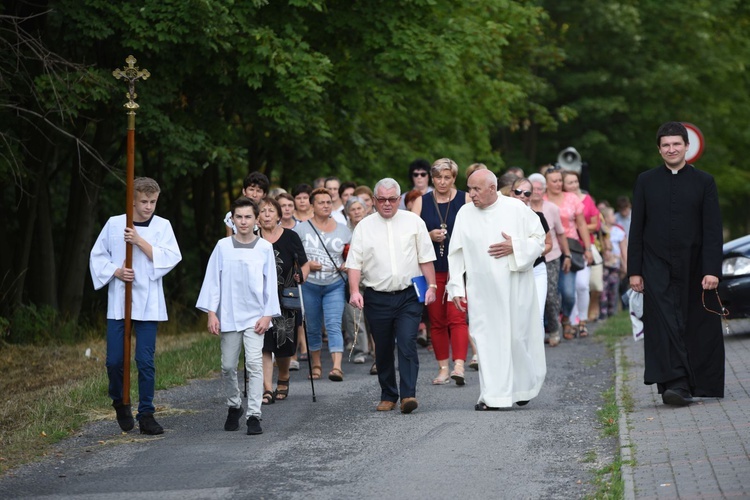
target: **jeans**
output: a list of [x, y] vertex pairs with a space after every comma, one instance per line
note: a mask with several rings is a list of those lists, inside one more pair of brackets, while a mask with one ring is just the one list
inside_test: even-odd
[[322, 347], [322, 327], [324, 320], [328, 339], [328, 348], [331, 353], [343, 353], [344, 345], [341, 327], [345, 301], [345, 283], [342, 279], [328, 285], [318, 285], [307, 282], [302, 285], [302, 290], [308, 338], [308, 351], [320, 351]]
[[[138, 372], [139, 403], [138, 414], [154, 413], [155, 409], [153, 402], [155, 383], [155, 367], [154, 360], [157, 326], [157, 321], [132, 321], [136, 336], [135, 359]], [[125, 321], [107, 319], [107, 347], [106, 364], [109, 381], [109, 395], [113, 402], [118, 403], [123, 400], [124, 333]]]
[[558, 279], [558, 288], [561, 295], [561, 312], [564, 317], [569, 318], [575, 304], [576, 296], [576, 272], [570, 271], [566, 273], [561, 270]]

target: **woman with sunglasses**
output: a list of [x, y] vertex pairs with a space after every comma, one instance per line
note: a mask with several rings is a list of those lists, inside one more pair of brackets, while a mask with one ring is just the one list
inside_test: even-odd
[[[429, 174], [431, 167], [430, 163], [424, 159], [415, 159], [409, 166], [409, 179], [412, 184], [411, 190], [418, 190], [422, 196], [423, 195], [434, 190], [429, 184], [430, 179]], [[402, 196], [398, 209], [407, 210], [405, 203], [405, 196]]]
[[[434, 352], [439, 368], [439, 373], [433, 381], [435, 385], [449, 384], [451, 379], [455, 380], [457, 385], [464, 385], [465, 381], [464, 367], [468, 348], [468, 326], [466, 322], [466, 314], [455, 307], [452, 302], [443, 299], [446, 284], [449, 278], [448, 259], [448, 247], [456, 216], [460, 208], [471, 199], [466, 192], [456, 189], [455, 182], [458, 171], [457, 165], [452, 159], [442, 158], [434, 162], [431, 168], [434, 190], [414, 200], [411, 211], [418, 215], [424, 220], [435, 250], [436, 257], [435, 266], [437, 288], [435, 301], [427, 306]], [[453, 371], [449, 372], [451, 350], [453, 355], [454, 367]]]
[[[545, 176], [547, 183], [547, 188], [544, 199], [553, 203], [559, 208], [561, 220], [565, 231], [565, 236], [570, 240], [577, 240], [584, 247], [584, 260], [592, 263], [592, 257], [588, 245], [583, 245], [583, 242], [590, 241], [590, 236], [584, 216], [584, 209], [583, 204], [575, 194], [563, 191], [563, 179], [562, 170], [558, 167], [551, 167], [546, 170]], [[563, 258], [558, 286], [561, 297], [563, 336], [567, 341], [575, 338], [576, 331], [570, 322], [570, 316], [576, 301], [576, 272], [570, 270], [570, 254], [565, 254]]]
[[[549, 226], [545, 217], [541, 211], [534, 211], [539, 217], [545, 233], [545, 243], [544, 250], [540, 256], [535, 260], [533, 269], [540, 311], [540, 320], [544, 315], [545, 306], [547, 291], [547, 272], [544, 255], [548, 253], [552, 248], [552, 241]], [[533, 189], [531, 182], [526, 178], [517, 178], [511, 186], [510, 197], [518, 199], [529, 207]]]

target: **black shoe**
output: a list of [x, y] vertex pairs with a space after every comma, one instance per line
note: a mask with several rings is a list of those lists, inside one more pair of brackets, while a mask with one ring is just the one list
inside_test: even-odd
[[224, 427], [224, 431], [237, 431], [239, 428], [239, 423], [240, 419], [244, 412], [242, 407], [237, 408], [231, 407], [228, 409], [228, 413]]
[[475, 411], [497, 411], [500, 409], [496, 407], [491, 407], [482, 402], [483, 403], [479, 403], [475, 404], [475, 408], [474, 406]]
[[524, 406], [528, 404], [530, 402], [527, 400], [523, 401], [518, 401], [515, 403], [519, 406]]
[[159, 435], [164, 433], [164, 430], [161, 425], [158, 424], [154, 418], [153, 414], [147, 413], [139, 415], [139, 426], [141, 434], [154, 435]]
[[676, 406], [686, 406], [693, 402], [693, 400], [690, 394], [687, 390], [679, 388], [672, 389], [666, 389], [662, 395], [662, 399], [664, 404]]
[[258, 435], [263, 433], [261, 428], [259, 418], [252, 416], [247, 419], [247, 435]]
[[127, 432], [133, 429], [135, 424], [130, 405], [124, 405], [121, 403], [112, 403], [116, 411], [116, 417], [118, 424], [123, 431]]

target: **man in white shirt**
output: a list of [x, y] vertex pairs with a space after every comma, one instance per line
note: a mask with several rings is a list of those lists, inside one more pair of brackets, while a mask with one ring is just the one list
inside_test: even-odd
[[[424, 222], [419, 216], [408, 211], [398, 210], [398, 204], [401, 197], [400, 187], [394, 179], [386, 178], [377, 183], [374, 190], [377, 214], [364, 219], [355, 227], [346, 264], [349, 276], [350, 304], [364, 311], [370, 325], [375, 343], [378, 378], [381, 388], [381, 401], [377, 407], [377, 411], [391, 411], [401, 397], [401, 413], [410, 413], [417, 408], [416, 389], [419, 363], [416, 345], [416, 338], [424, 306], [434, 302], [436, 285], [434, 266], [435, 255], [433, 246]], [[428, 285], [423, 304], [418, 297], [411, 278], [424, 275]], [[400, 384], [397, 388], [393, 349], [398, 346]], [[364, 295], [360, 293], [360, 280], [365, 287]]]

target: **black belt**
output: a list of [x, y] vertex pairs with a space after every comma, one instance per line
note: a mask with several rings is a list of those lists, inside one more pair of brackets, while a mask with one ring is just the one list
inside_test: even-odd
[[372, 288], [367, 288], [373, 292], [383, 294], [395, 295], [404, 293], [410, 291], [408, 290], [414, 291], [414, 287], [410, 286], [402, 290], [396, 291], [379, 291]]

